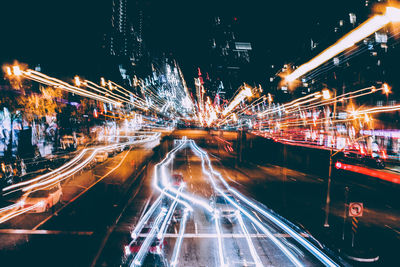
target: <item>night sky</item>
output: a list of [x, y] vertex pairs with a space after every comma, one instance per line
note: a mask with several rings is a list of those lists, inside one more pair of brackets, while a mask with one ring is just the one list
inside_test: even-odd
[[[194, 76], [197, 66], [205, 66], [208, 62], [207, 46], [212, 18], [216, 15], [231, 19], [236, 17], [242, 29], [240, 36], [241, 41], [252, 42], [254, 70], [262, 73], [270, 64], [281, 64], [287, 61], [295, 61], [302, 45], [309, 45], [310, 30], [318, 21], [330, 31], [340, 18], [348, 19], [348, 12], [363, 4], [361, 0], [309, 1], [208, 1], [159, 1], [151, 0], [146, 2], [145, 9], [146, 21], [144, 39], [151, 51], [172, 53], [185, 71], [185, 76]], [[82, 74], [91, 76], [100, 73], [99, 64], [102, 59], [101, 40], [110, 22], [111, 0], [27, 1], [14, 0], [2, 5], [0, 18], [1, 26], [1, 45], [0, 62], [10, 62], [14, 59], [31, 64], [41, 63], [44, 72], [66, 75]]]

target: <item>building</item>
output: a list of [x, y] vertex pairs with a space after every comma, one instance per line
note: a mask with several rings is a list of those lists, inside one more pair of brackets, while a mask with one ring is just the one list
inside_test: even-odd
[[122, 65], [124, 69], [130, 69], [138, 64], [142, 59], [144, 54], [143, 29], [143, 11], [137, 2], [130, 2], [126, 0], [112, 0], [111, 14], [109, 27], [106, 34], [104, 35], [103, 48], [108, 56], [109, 56], [113, 59], [112, 61], [118, 65]]
[[220, 81], [225, 85], [226, 97], [231, 97], [237, 89], [248, 77], [248, 70], [251, 60], [251, 56], [252, 46], [250, 42], [246, 42], [240, 39], [238, 24], [239, 23], [237, 18], [223, 20], [225, 19], [219, 17], [215, 17], [212, 25], [210, 41], [211, 75], [211, 79]]

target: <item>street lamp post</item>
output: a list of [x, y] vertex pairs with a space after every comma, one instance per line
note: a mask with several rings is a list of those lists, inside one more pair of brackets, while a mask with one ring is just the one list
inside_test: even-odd
[[[329, 161], [329, 169], [327, 185], [327, 192], [325, 210], [325, 218], [324, 227], [328, 228], [330, 226], [329, 223], [328, 218], [329, 220], [330, 202], [330, 196], [331, 180], [332, 170], [333, 160], [333, 156], [337, 154], [339, 151], [335, 153], [333, 153], [333, 144], [331, 144], [330, 154]], [[336, 98], [337, 96], [337, 92], [335, 88], [334, 90], [334, 101], [333, 116], [333, 120], [337, 119], [336, 118], [336, 110], [337, 102]], [[333, 129], [334, 134], [332, 135], [335, 135], [335, 129]], [[332, 121], [332, 125], [334, 126], [334, 124]]]

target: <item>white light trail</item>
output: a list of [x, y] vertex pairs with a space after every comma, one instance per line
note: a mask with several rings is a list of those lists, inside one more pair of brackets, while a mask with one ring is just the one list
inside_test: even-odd
[[[203, 165], [204, 170], [203, 171], [208, 174], [211, 182], [215, 189], [222, 195], [233, 205], [238, 209], [258, 227], [262, 231], [285, 253], [295, 266], [303, 266], [297, 258], [268, 230], [257, 220], [254, 217], [226, 195], [220, 188], [218, 188], [213, 178], [211, 173], [206, 170]], [[328, 257], [322, 252], [316, 248], [307, 240], [293, 230], [277, 218], [270, 213], [270, 220], [272, 221], [283, 230], [285, 231], [315, 256], [323, 263], [327, 266], [339, 266]], [[208, 162], [208, 165], [213, 174], [218, 176], [220, 180], [228, 190], [238, 196], [237, 191], [230, 187], [220, 173], [214, 171], [211, 165], [210, 160], [206, 152], [202, 151], [194, 142], [191, 142], [192, 146], [200, 153], [204, 155]], [[252, 203], [244, 197], [239, 198], [244, 201], [248, 204]], [[263, 209], [258, 208], [257, 211], [259, 211]], [[253, 204], [252, 207], [257, 205]], [[265, 210], [262, 214], [266, 213]]]
[[227, 266], [226, 262], [225, 264], [223, 249], [223, 244], [221, 232], [220, 225], [220, 219], [219, 212], [215, 210], [214, 215], [215, 225], [216, 229], [218, 245], [218, 251], [220, 263], [221, 266]]
[[[200, 152], [198, 153], [203, 153], [208, 162], [208, 165], [213, 174], [217, 176], [227, 189], [238, 197], [247, 204], [262, 214], [273, 222], [292, 237], [310, 252], [323, 263], [327, 266], [338, 266], [337, 264], [312, 244], [310, 242], [288, 226], [278, 218], [270, 213], [262, 209], [252, 202], [245, 197], [236, 190], [228, 185], [226, 181], [219, 172], [214, 171], [211, 165], [210, 160], [206, 152], [201, 150], [194, 142], [191, 142], [192, 146]], [[286, 247], [262, 225], [257, 220], [241, 207], [228, 197], [226, 195], [222, 190], [218, 188], [213, 180], [212, 175], [208, 171], [204, 170], [209, 176], [210, 180], [217, 191], [221, 193], [230, 203], [236, 207], [245, 215], [251, 220], [266, 234], [271, 238], [272, 235], [274, 243], [278, 245], [287, 256], [291, 259], [294, 264], [298, 266], [302, 266], [302, 264], [288, 251]]]
[[156, 233], [158, 230], [162, 220], [166, 213], [166, 209], [162, 208], [161, 212], [158, 215], [149, 233], [142, 244], [138, 252], [135, 256], [133, 261], [131, 265], [131, 267], [137, 266], [141, 266], [145, 256], [147, 255], [149, 249], [151, 244], [155, 238]]
[[[167, 193], [164, 193], [172, 199], [174, 199], [177, 194], [180, 197], [198, 205], [201, 206], [210, 212], [214, 209], [206, 202], [200, 199], [184, 193], [179, 191], [171, 185], [169, 177], [167, 174], [166, 166], [171, 162], [174, 157], [175, 153], [183, 147], [186, 143], [186, 138], [184, 137], [179, 145], [169, 152], [168, 152], [166, 156], [160, 163], [156, 164], [154, 177], [153, 184], [156, 188], [156, 189], [160, 191], [166, 189], [176, 195], [174, 196], [172, 196]], [[186, 202], [182, 201], [178, 199], [177, 201], [185, 206], [190, 212], [194, 209]], [[161, 183], [162, 187], [158, 186], [160, 181], [158, 178], [161, 172]]]
[[249, 200], [236, 190], [230, 187], [228, 190], [233, 193], [239, 198], [247, 204], [262, 214], [269, 219], [286, 232], [293, 238], [302, 245], [316, 257], [327, 266], [338, 266], [338, 265], [318, 249], [306, 239], [296, 232], [275, 216], [261, 208], [254, 203]]
[[185, 234], [185, 229], [189, 212], [186, 208], [181, 222], [180, 223], [179, 237], [178, 238], [175, 244], [172, 257], [171, 260], [171, 266], [173, 267], [177, 266], [178, 262], [178, 259], [181, 248], [184, 232]]
[[245, 225], [242, 217], [239, 211], [236, 212], [237, 218], [241, 227], [242, 231], [244, 234], [250, 250], [250, 252], [255, 263], [257, 267], [259, 267], [263, 266], [263, 265], [258, 254], [257, 253], [255, 248], [248, 231]]
[[136, 225], [134, 229], [131, 233], [131, 236], [133, 240], [134, 242], [138, 236], [138, 235], [142, 230], [144, 226], [147, 222], [158, 206], [161, 202], [162, 198], [164, 197], [164, 193], [162, 192], [159, 196], [154, 202], [149, 209], [145, 214], [139, 221], [137, 225]]
[[0, 217], [0, 224], [6, 221], [23, 214], [33, 210], [40, 207], [43, 207], [44, 203], [45, 202], [41, 201], [31, 206], [24, 208], [20, 209], [15, 212], [7, 214], [4, 216]]
[[333, 45], [325, 50], [315, 57], [308, 62], [302, 65], [286, 77], [286, 81], [291, 82], [302, 76], [308, 72], [316, 68], [330, 59], [354, 45], [358, 42], [372, 34], [382, 28], [387, 24], [391, 22], [395, 22], [399, 21], [400, 15], [400, 10], [392, 7], [387, 7], [385, 15], [376, 15], [365, 22], [347, 34]]
[[[160, 133], [154, 133], [145, 136], [147, 137], [140, 140], [136, 140], [114, 145], [104, 146], [97, 148], [85, 148], [80, 154], [64, 165], [46, 174], [30, 180], [15, 184], [3, 189], [6, 190], [12, 190], [2, 194], [5, 195], [10, 194], [17, 191], [22, 190], [23, 192], [27, 192], [23, 197], [35, 191], [45, 189], [68, 178], [79, 171], [91, 161], [99, 151], [106, 151], [110, 149], [115, 149], [123, 147], [127, 145], [140, 144], [156, 140], [160, 137]], [[32, 209], [30, 207], [26, 209], [18, 209], [19, 205], [13, 204], [8, 206], [1, 208], [0, 213], [4, 213], [7, 211], [11, 211], [11, 212], [0, 217], [0, 224], [8, 220], [24, 213]], [[88, 158], [76, 165], [75, 165], [86, 153], [92, 151]], [[66, 171], [65, 170], [71, 166], [73, 167]]]
[[[165, 218], [158, 234], [157, 237], [159, 240], [163, 239], [164, 234], [165, 234], [167, 224], [170, 221], [174, 211], [176, 207], [178, 202], [177, 201], [179, 196], [177, 194], [172, 204], [169, 209], [167, 214]], [[183, 186], [180, 186], [179, 191], [181, 191], [183, 190]]]

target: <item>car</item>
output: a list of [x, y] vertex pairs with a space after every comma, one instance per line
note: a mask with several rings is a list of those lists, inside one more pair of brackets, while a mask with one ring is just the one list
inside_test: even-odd
[[217, 210], [222, 218], [223, 218], [231, 223], [235, 222], [236, 214], [236, 210], [232, 204], [231, 204], [227, 198], [233, 199], [232, 195], [228, 192], [224, 193], [225, 195], [221, 194], [223, 193], [218, 193], [212, 196], [210, 200], [211, 204], [211, 206]]
[[[125, 255], [127, 258], [127, 262], [131, 261], [129, 259], [133, 258], [139, 251], [147, 235], [145, 235], [150, 233], [151, 229], [150, 227], [144, 227], [141, 232], [142, 235], [140, 235], [134, 240], [129, 243], [129, 245], [125, 246]], [[158, 255], [162, 254], [164, 246], [167, 244], [166, 240], [160, 240], [156, 237], [155, 236], [151, 244], [148, 249], [148, 252], [153, 255]]]
[[370, 167], [382, 169], [386, 166], [384, 161], [385, 157], [385, 152], [378, 150], [368, 152], [366, 145], [360, 142], [358, 143], [352, 144], [349, 148], [345, 149], [337, 155], [338, 160], [345, 163], [350, 163], [363, 164]]
[[108, 156], [108, 153], [105, 151], [101, 151], [97, 152], [95, 156], [95, 160], [99, 163], [101, 163], [107, 160]]
[[61, 138], [60, 143], [62, 151], [63, 150], [69, 151], [76, 150], [77, 148], [77, 141], [75, 137], [71, 135], [65, 135]]
[[178, 187], [182, 185], [184, 182], [183, 175], [180, 173], [174, 173], [172, 176], [173, 182], [172, 182], [174, 186], [178, 186]]
[[30, 192], [22, 196], [22, 203], [21, 208], [28, 208], [35, 205], [37, 206], [33, 209], [29, 210], [29, 212], [36, 213], [41, 213], [49, 211], [50, 208], [54, 206], [61, 201], [63, 193], [62, 192], [62, 186], [58, 183], [50, 188]]
[[95, 161], [97, 160], [93, 160], [91, 161], [85, 165], [83, 169], [85, 170], [89, 170], [93, 169], [96, 165], [97, 162]]

